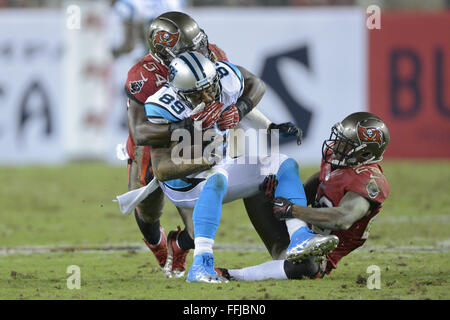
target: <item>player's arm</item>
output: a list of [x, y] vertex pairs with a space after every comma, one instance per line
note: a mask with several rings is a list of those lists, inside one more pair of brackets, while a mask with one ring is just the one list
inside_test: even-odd
[[355, 222], [367, 215], [370, 208], [370, 204], [368, 200], [356, 193], [351, 191], [348, 191], [341, 200], [337, 207], [333, 207], [315, 208], [298, 206], [293, 204], [284, 198], [278, 198], [274, 199], [274, 213], [277, 218], [282, 219], [290, 218], [294, 217], [324, 229], [337, 230], [347, 230]]
[[[257, 111], [255, 107], [262, 98], [266, 90], [264, 81], [263, 81], [242, 66], [235, 66], [238, 70], [240, 80], [243, 84], [242, 92], [237, 100], [235, 104], [226, 109], [222, 114], [218, 122], [218, 126], [220, 130], [226, 130], [234, 127], [241, 121]], [[264, 129], [271, 123], [263, 125]]]
[[155, 123], [155, 121], [148, 121], [148, 116], [145, 109], [145, 106], [134, 99], [129, 99], [129, 105], [127, 113], [128, 123], [131, 135], [133, 138], [136, 145], [142, 146], [149, 145], [153, 147], [164, 147], [169, 145], [171, 141], [171, 137], [173, 132], [178, 129], [184, 129], [190, 132], [193, 137], [196, 130], [194, 126], [194, 121], [201, 121], [202, 129], [207, 129], [213, 126], [220, 116], [220, 112], [216, 111], [221, 108], [220, 103], [214, 103], [210, 105], [203, 111], [193, 114], [189, 117], [177, 122], [167, 123], [167, 121], [163, 121], [160, 123]]
[[242, 96], [237, 100], [239, 104], [239, 99], [244, 98], [250, 100], [252, 104], [250, 108], [249, 112], [259, 103], [265, 93], [266, 89], [264, 81], [243, 67], [241, 66], [237, 66], [242, 75], [244, 79], [244, 90]]
[[313, 205], [314, 203], [318, 187], [320, 183], [319, 179], [320, 173], [321, 172], [317, 172], [310, 177], [308, 179], [304, 185], [305, 195], [306, 193], [307, 203], [309, 205]]
[[133, 137], [135, 144], [141, 146], [150, 145], [153, 147], [159, 147], [166, 146], [170, 143], [171, 137], [168, 124], [157, 124], [147, 121], [147, 118], [144, 105], [139, 103], [133, 99], [129, 99], [129, 106], [127, 112], [128, 126], [130, 129], [131, 136]]
[[199, 162], [201, 163], [196, 163], [195, 158], [189, 163], [183, 163], [175, 164], [172, 160], [172, 147], [176, 147], [175, 146], [164, 148], [151, 148], [151, 155], [153, 172], [156, 178], [160, 181], [164, 181], [182, 178], [194, 173], [200, 172], [211, 168], [211, 165], [207, 163], [206, 159], [203, 157]]

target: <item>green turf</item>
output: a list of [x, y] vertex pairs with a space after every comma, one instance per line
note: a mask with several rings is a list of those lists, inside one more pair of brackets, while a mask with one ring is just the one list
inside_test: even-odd
[[[0, 272], [1, 299], [155, 299], [190, 300], [223, 299], [227, 300], [258, 299], [421, 299], [448, 299], [449, 278], [448, 253], [424, 252], [409, 254], [404, 253], [356, 252], [342, 261], [342, 265], [327, 278], [316, 280], [307, 280], [285, 281], [269, 280], [257, 282], [232, 282], [218, 285], [198, 284], [187, 284], [184, 279], [165, 279], [147, 252], [130, 252], [117, 253], [71, 253], [24, 255], [9, 256], [6, 265], [3, 257]], [[256, 263], [263, 262], [269, 257], [263, 252], [217, 251], [215, 260], [227, 262], [230, 267], [240, 266], [244, 263]], [[381, 286], [379, 290], [368, 290], [367, 285], [367, 267], [374, 264], [380, 266], [381, 276]], [[67, 268], [71, 265], [78, 265], [81, 271], [81, 289], [67, 289]], [[190, 256], [188, 263], [192, 261]]]
[[[271, 280], [253, 283], [235, 282], [218, 285], [188, 284], [182, 279], [164, 279], [154, 259], [149, 253], [140, 251], [104, 252], [72, 252], [40, 254], [18, 254], [0, 255], [0, 299], [306, 299], [449, 299], [450, 261], [449, 253], [450, 239], [450, 161], [436, 162], [386, 162], [383, 167], [390, 183], [390, 195], [374, 224], [364, 250], [359, 250], [344, 258], [330, 276], [320, 280], [282, 281]], [[114, 196], [127, 191], [126, 168], [108, 166], [101, 163], [84, 163], [57, 167], [1, 167], [0, 174], [3, 184], [0, 194], [0, 249], [34, 246], [95, 246], [139, 243], [141, 236], [133, 217], [122, 215], [113, 201]], [[224, 206], [220, 228], [215, 243], [255, 248], [262, 248], [262, 244], [252, 227], [240, 200]], [[270, 259], [267, 251], [233, 251], [217, 250], [215, 256], [218, 264], [230, 267], [242, 267], [260, 263]], [[371, 265], [378, 265], [381, 271], [381, 290], [369, 290], [366, 286], [366, 268]], [[161, 222], [168, 232], [182, 222], [173, 206], [167, 202]], [[69, 290], [66, 286], [68, 265], [81, 266], [81, 290]], [[302, 168], [301, 175], [304, 180], [319, 168]], [[193, 260], [190, 253], [187, 264]]]

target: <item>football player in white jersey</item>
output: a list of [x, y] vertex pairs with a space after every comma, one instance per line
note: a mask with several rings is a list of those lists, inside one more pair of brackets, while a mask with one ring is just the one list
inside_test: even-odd
[[[265, 179], [268, 172], [277, 176], [278, 184], [275, 189], [275, 197], [281, 196], [300, 206], [306, 206], [306, 197], [300, 177], [297, 163], [287, 156], [276, 154], [254, 160], [245, 155], [245, 159], [239, 158], [231, 159], [228, 154], [226, 141], [222, 149], [216, 145], [213, 150], [223, 152], [224, 156], [217, 159], [217, 154], [212, 158], [206, 153], [201, 154], [200, 163], [176, 164], [170, 153], [165, 158], [153, 153], [159, 149], [152, 149], [153, 171], [167, 197], [178, 207], [194, 208], [193, 218], [194, 230], [194, 261], [187, 275], [187, 282], [219, 283], [228, 281], [214, 270], [213, 244], [220, 220], [222, 204], [258, 193], [259, 186]], [[243, 91], [243, 78], [238, 69], [231, 63], [221, 61], [214, 63], [198, 52], [187, 52], [180, 55], [171, 62], [169, 69], [169, 84], [147, 99], [145, 106], [148, 120], [154, 123], [168, 123], [175, 128], [184, 119], [194, 116], [198, 109], [209, 112], [226, 112], [228, 108], [232, 108]], [[285, 220], [290, 237], [290, 244], [287, 250], [287, 260], [298, 261], [317, 255], [323, 255], [333, 250], [338, 242], [338, 237], [317, 235], [301, 220], [294, 218]], [[222, 123], [210, 123], [215, 142], [217, 137], [226, 139], [228, 130], [221, 130]], [[181, 179], [173, 179], [174, 166], [181, 166], [185, 171], [185, 177]]]

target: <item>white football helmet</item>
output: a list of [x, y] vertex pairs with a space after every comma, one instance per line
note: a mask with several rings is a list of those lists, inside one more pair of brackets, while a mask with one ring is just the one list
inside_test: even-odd
[[178, 56], [170, 62], [168, 79], [169, 84], [182, 99], [193, 109], [197, 105], [201, 103], [205, 93], [209, 96], [214, 98], [214, 101], [217, 97], [219, 92], [219, 77], [214, 64], [206, 57], [198, 52], [188, 51]]

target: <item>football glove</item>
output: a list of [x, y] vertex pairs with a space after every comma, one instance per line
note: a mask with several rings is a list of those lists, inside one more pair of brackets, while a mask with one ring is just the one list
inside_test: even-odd
[[226, 109], [221, 115], [217, 123], [218, 124], [218, 128], [223, 131], [224, 130], [229, 129], [234, 127], [238, 124], [240, 119], [238, 110], [236, 106], [232, 105]]
[[219, 119], [221, 115], [222, 111], [222, 108], [224, 104], [218, 101], [215, 101], [205, 106], [203, 110], [194, 114], [191, 114], [190, 117], [191, 118], [195, 121], [201, 121], [202, 127], [202, 129], [208, 129], [212, 127]]
[[292, 212], [293, 204], [288, 199], [281, 197], [277, 197], [272, 201], [273, 207], [273, 211], [274, 215], [277, 219], [282, 220], [289, 218], [293, 218]]
[[296, 136], [298, 146], [299, 145], [301, 145], [303, 133], [301, 129], [291, 122], [288, 122], [279, 124], [272, 123], [270, 124], [267, 130], [269, 134], [270, 134], [272, 130], [277, 129], [279, 130], [279, 135], [283, 137], [287, 137]]
[[278, 182], [276, 175], [272, 174], [269, 174], [260, 185], [259, 188], [260, 191], [263, 191], [266, 197], [271, 200], [274, 198], [275, 189], [276, 189]]
[[[171, 135], [174, 131], [178, 129], [183, 129], [188, 130], [191, 134], [191, 136], [194, 136], [194, 131], [199, 130], [205, 130], [210, 128], [216, 123], [219, 118], [221, 114], [223, 103], [219, 102], [214, 102], [205, 107], [203, 103], [195, 108], [190, 116], [178, 122], [174, 122], [169, 124], [169, 131]], [[194, 122], [201, 123], [201, 126], [196, 126]]]

